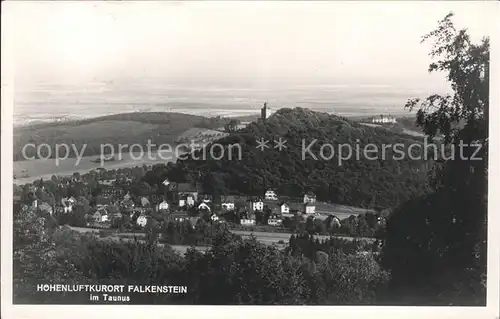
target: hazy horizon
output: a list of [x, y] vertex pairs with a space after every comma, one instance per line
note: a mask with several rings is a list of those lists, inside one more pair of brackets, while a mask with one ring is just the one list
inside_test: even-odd
[[[363, 96], [361, 104], [351, 103], [353, 108], [365, 106], [367, 88], [384, 88], [387, 100], [374, 103], [394, 110], [402, 102], [401, 91], [430, 93], [446, 91], [447, 84], [442, 74], [428, 75], [429, 45], [420, 43], [421, 37], [436, 27], [439, 20], [452, 10], [457, 27], [467, 27], [475, 40], [488, 35], [495, 12], [486, 2], [166, 2], [7, 2], [4, 6], [13, 36], [12, 51], [15, 76], [15, 117], [30, 116], [29, 111], [59, 116], [93, 112], [97, 115], [120, 111], [112, 103], [118, 101], [127, 108], [176, 107], [180, 99], [188, 105], [191, 97], [194, 109], [197, 100], [211, 100], [200, 104], [209, 110], [219, 105], [236, 110], [253, 108], [248, 103], [260, 103], [264, 100], [273, 100], [277, 103], [307, 104], [306, 100], [326, 105], [331, 100], [331, 108], [348, 106], [351, 100]], [[325, 92], [324, 85], [349, 91], [344, 96]], [[211, 94], [216, 89], [227, 90], [224, 102]], [[373, 97], [382, 99], [380, 91]]]

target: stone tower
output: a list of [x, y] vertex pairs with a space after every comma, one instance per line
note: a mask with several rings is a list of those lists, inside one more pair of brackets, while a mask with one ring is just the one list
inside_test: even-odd
[[263, 108], [261, 110], [261, 118], [264, 120], [268, 118], [270, 114], [270, 109], [267, 105], [267, 102], [265, 102]]

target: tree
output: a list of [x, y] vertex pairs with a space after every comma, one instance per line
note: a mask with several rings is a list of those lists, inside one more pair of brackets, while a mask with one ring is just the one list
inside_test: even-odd
[[153, 245], [153, 246], [158, 244], [159, 232], [158, 227], [158, 223], [153, 218], [149, 218], [145, 228], [146, 238], [146, 240], [149, 245]]
[[323, 220], [319, 219], [315, 219], [314, 222], [316, 230], [317, 233], [321, 234], [325, 234], [327, 231], [327, 226], [325, 222]]
[[305, 225], [307, 233], [314, 234], [316, 232], [316, 228], [314, 224], [314, 217], [310, 216], [306, 219], [306, 225]]
[[256, 223], [257, 224], [263, 224], [264, 222], [264, 214], [263, 212], [259, 210], [255, 210], [254, 212]]
[[[439, 24], [436, 30], [423, 37], [423, 41], [434, 41], [430, 55], [433, 60], [429, 67], [429, 72], [444, 71], [454, 93], [444, 96], [435, 94], [422, 101], [415, 99], [408, 100], [407, 108], [418, 108], [417, 123], [431, 140], [435, 137], [442, 137], [442, 144], [450, 157], [443, 157], [438, 160], [429, 179], [432, 193], [405, 203], [391, 215], [388, 221], [382, 263], [391, 270], [393, 291], [397, 294], [415, 297], [422, 303], [436, 302], [458, 304], [485, 304], [485, 288], [482, 283], [486, 273], [487, 162], [488, 137], [489, 79], [489, 38], [483, 38], [479, 44], [472, 43], [466, 29], [456, 29], [451, 19], [454, 14], [448, 14]], [[476, 155], [480, 160], [470, 159], [476, 149], [480, 149]], [[439, 295], [440, 301], [424, 298]]]

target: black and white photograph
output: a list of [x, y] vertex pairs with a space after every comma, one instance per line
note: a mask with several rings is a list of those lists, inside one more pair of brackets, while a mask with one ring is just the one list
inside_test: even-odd
[[[377, 309], [400, 309], [417, 314], [420, 308], [454, 312], [467, 318], [498, 318], [500, 241], [498, 222], [500, 165], [498, 144], [499, 94], [498, 23], [500, 2], [492, 1], [184, 1], [5, 1], [2, 10], [2, 316], [14, 319], [14, 311], [28, 305], [77, 306], [72, 314], [103, 305], [127, 313], [131, 306], [148, 306], [152, 314], [170, 310], [151, 306], [180, 306], [178, 316], [190, 306], [244, 306], [218, 308], [220, 317], [255, 309], [272, 318], [272, 308], [246, 306], [299, 306], [336, 317], [336, 309], [321, 306], [344, 306], [342, 312], [365, 308], [364, 316], [373, 317]], [[293, 315], [296, 308], [284, 307], [282, 317]]]

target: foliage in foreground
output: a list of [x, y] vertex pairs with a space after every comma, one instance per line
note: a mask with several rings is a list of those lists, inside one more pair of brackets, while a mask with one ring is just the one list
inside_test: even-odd
[[487, 178], [489, 90], [489, 41], [486, 37], [478, 44], [473, 44], [465, 29], [457, 30], [451, 20], [452, 14], [448, 14], [439, 24], [438, 28], [422, 39], [434, 41], [431, 56], [434, 60], [429, 67], [429, 72], [440, 71], [445, 72], [453, 90], [453, 94], [444, 96], [432, 95], [423, 101], [411, 100], [406, 105], [411, 108], [418, 107], [417, 123], [428, 137], [441, 136], [448, 150], [437, 163], [430, 178], [432, 193], [407, 202], [394, 212], [387, 224], [387, 234], [382, 256], [382, 264], [392, 271], [391, 288], [397, 300], [406, 304], [486, 305], [486, 290]]
[[[340, 251], [332, 255], [324, 254], [312, 257], [293, 256], [274, 247], [266, 246], [253, 239], [246, 240], [236, 239], [223, 229], [215, 236], [212, 248], [205, 253], [190, 248], [184, 257], [168, 247], [162, 247], [152, 243], [136, 241], [126, 242], [116, 242], [109, 239], [100, 239], [96, 236], [77, 233], [68, 228], [46, 229], [37, 221], [45, 219], [32, 212], [19, 215], [16, 224], [14, 279], [14, 303], [89, 303], [88, 294], [69, 293], [65, 296], [60, 293], [36, 293], [35, 288], [38, 283], [97, 284], [183, 285], [188, 287], [188, 294], [181, 295], [155, 294], [133, 294], [132, 303], [168, 304], [371, 304], [376, 302], [377, 290], [383, 288], [388, 279], [388, 274], [380, 268], [371, 254], [348, 254]], [[27, 233], [31, 234], [29, 238], [23, 237]]]

